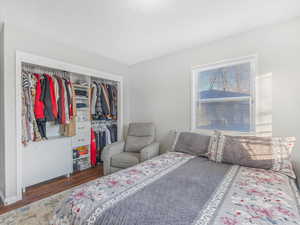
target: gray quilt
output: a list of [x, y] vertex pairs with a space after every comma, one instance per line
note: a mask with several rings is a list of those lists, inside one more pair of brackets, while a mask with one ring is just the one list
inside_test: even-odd
[[97, 220], [95, 224], [100, 225], [150, 225], [154, 224], [159, 225], [191, 225], [209, 198], [218, 186], [227, 172], [230, 166], [226, 164], [216, 164], [204, 158], [197, 157], [189, 161], [185, 164], [162, 177], [158, 180], [148, 185], [104, 212]]

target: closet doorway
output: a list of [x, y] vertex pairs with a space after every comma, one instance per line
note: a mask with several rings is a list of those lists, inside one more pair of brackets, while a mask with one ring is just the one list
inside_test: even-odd
[[[36, 156], [37, 157], [31, 156], [26, 158], [26, 162], [24, 162], [24, 154], [26, 154], [25, 148], [22, 141], [22, 122], [20, 118], [22, 118], [22, 91], [23, 93], [22, 84], [22, 69], [25, 64], [58, 70], [71, 74], [80, 74], [80, 76], [86, 76], [86, 80], [107, 81], [116, 84], [117, 90], [117, 107], [118, 109], [116, 119], [113, 124], [118, 127], [116, 140], [122, 139], [123, 133], [123, 77], [116, 75], [68, 63], [19, 51], [17, 51], [16, 54], [16, 138], [17, 136], [16, 145], [17, 155], [16, 159], [17, 173], [17, 188], [18, 192], [16, 197], [8, 203], [12, 203], [22, 199], [22, 190], [29, 184], [35, 184], [39, 182], [43, 182], [63, 175], [67, 175], [75, 170], [72, 167], [73, 160], [72, 155], [72, 143], [74, 143], [69, 137], [54, 137], [50, 140], [52, 144], [47, 147], [50, 149], [54, 146], [60, 146], [65, 145], [64, 150], [69, 147], [70, 155], [66, 156], [61, 155], [56, 157], [55, 154], [47, 154], [47, 157], [42, 157], [46, 160], [52, 162], [56, 162], [61, 160], [65, 160], [59, 164], [63, 168], [57, 169], [53, 174], [50, 167], [43, 171], [43, 168], [30, 168], [31, 171], [38, 170], [40, 171], [39, 177], [32, 181], [25, 183], [24, 174], [24, 163], [29, 164], [37, 160], [44, 160]], [[51, 143], [45, 140], [43, 144], [43, 149], [46, 148], [47, 143]], [[92, 119], [90, 125], [88, 128], [90, 130], [94, 123]], [[80, 141], [84, 139], [84, 137], [77, 139]], [[44, 165], [41, 161], [38, 165]], [[45, 165], [49, 165], [47, 163], [45, 160]], [[57, 145], [55, 144], [57, 139]], [[41, 147], [35, 147], [41, 149]]]

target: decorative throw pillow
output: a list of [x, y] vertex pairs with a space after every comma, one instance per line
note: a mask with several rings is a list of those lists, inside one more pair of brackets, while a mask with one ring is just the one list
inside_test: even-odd
[[267, 169], [283, 173], [293, 178], [296, 178], [295, 174], [292, 167], [291, 159], [291, 155], [296, 139], [293, 137], [288, 137], [284, 138], [280, 137], [267, 137], [245, 136], [233, 136], [221, 135], [217, 136], [215, 135], [218, 139], [217, 147], [211, 148], [209, 150], [208, 156], [211, 161], [221, 162], [235, 164], [248, 167]]
[[213, 135], [211, 137], [208, 149], [207, 156], [210, 160], [218, 162], [220, 162], [220, 160], [218, 160], [218, 154], [217, 156], [218, 151], [218, 147], [219, 139], [222, 134], [220, 131], [215, 130]]
[[210, 144], [210, 140], [211, 136], [192, 132], [179, 132], [176, 138], [173, 146], [173, 150], [177, 152], [180, 152], [189, 154], [197, 156], [207, 156], [208, 150], [208, 148]]

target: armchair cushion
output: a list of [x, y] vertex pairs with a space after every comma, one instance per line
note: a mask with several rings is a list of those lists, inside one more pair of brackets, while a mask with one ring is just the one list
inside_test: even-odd
[[125, 151], [128, 152], [139, 152], [145, 147], [150, 144], [154, 142], [155, 136], [155, 128], [153, 124], [151, 123], [131, 123], [129, 126], [127, 139], [126, 140]]
[[140, 154], [138, 153], [126, 152], [123, 152], [116, 154], [111, 157], [111, 166], [119, 168], [127, 168], [135, 165], [139, 163], [140, 162], [139, 157], [140, 159]]
[[152, 143], [153, 143], [154, 139], [154, 137], [150, 136], [145, 137], [127, 136], [125, 151], [128, 152], [136, 152], [136, 153], [140, 152], [143, 148]]

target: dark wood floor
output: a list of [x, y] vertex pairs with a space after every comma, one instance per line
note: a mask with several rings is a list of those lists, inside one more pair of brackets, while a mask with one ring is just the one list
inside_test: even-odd
[[6, 206], [0, 203], [0, 215], [7, 212], [24, 206], [31, 203], [50, 196], [63, 191], [79, 185], [85, 183], [103, 176], [103, 168], [101, 164], [99, 166], [80, 172], [73, 174], [69, 178], [65, 177], [58, 178], [47, 182], [32, 186], [27, 188], [25, 193], [23, 195], [23, 200], [17, 202], [13, 204]]

